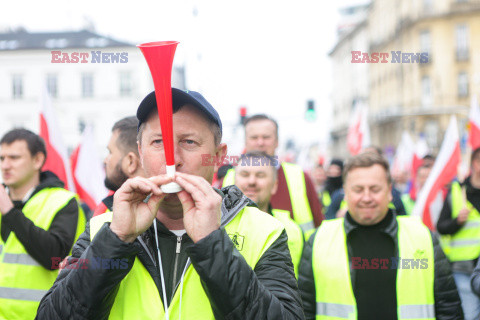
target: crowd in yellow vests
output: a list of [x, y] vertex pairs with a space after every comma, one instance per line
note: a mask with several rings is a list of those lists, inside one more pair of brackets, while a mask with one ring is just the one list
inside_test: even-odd
[[[480, 269], [475, 269], [480, 251], [480, 150], [472, 153], [472, 174], [465, 182], [452, 184], [445, 197], [436, 232], [432, 232], [418, 218], [410, 216], [416, 197], [406, 193], [402, 199], [407, 215], [398, 215], [392, 192], [393, 185], [388, 162], [376, 152], [364, 152], [341, 164], [340, 173], [312, 173], [319, 194], [312, 203], [310, 176], [298, 165], [276, 162], [275, 154], [278, 143], [278, 124], [266, 115], [254, 115], [246, 132], [246, 151], [238, 165], [228, 171], [219, 190], [210, 187], [217, 167], [201, 165], [202, 155], [223, 158], [228, 148], [221, 142], [222, 124], [217, 112], [200, 93], [172, 88], [176, 173], [174, 177], [165, 175], [165, 160], [154, 92], [147, 95], [138, 108], [136, 117], [123, 118], [114, 125], [105, 161], [107, 186], [112, 192], [95, 211], [94, 216], [87, 222], [76, 195], [64, 189], [58, 178], [41, 170], [47, 154], [43, 140], [24, 128], [10, 131], [0, 141], [0, 159], [4, 185], [0, 185], [0, 319], [326, 319], [477, 319], [480, 315]], [[323, 221], [334, 191], [342, 191], [342, 213]], [[283, 182], [283, 196], [288, 196], [290, 210], [273, 206], [273, 199]], [[423, 166], [417, 172], [416, 191], [422, 188], [431, 167]], [[177, 182], [183, 189], [175, 195], [163, 193], [160, 185]], [[318, 185], [328, 180], [335, 187], [326, 189]], [[59, 272], [58, 267], [64, 258], [64, 268]]]

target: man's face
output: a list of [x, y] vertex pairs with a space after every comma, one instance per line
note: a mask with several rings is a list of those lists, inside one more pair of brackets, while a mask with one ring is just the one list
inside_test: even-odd
[[326, 174], [327, 177], [337, 177], [341, 176], [342, 172], [342, 171], [341, 167], [335, 164], [330, 164], [328, 168]]
[[3, 182], [10, 188], [19, 188], [31, 182], [35, 178], [42, 166], [45, 158], [41, 152], [34, 156], [31, 155], [26, 141], [24, 140], [17, 140], [10, 144], [2, 144], [0, 147], [0, 159]]
[[118, 147], [117, 142], [120, 133], [116, 129], [112, 134], [107, 147], [109, 154], [105, 157], [104, 161], [106, 177], [104, 182], [106, 187], [112, 191], [116, 191], [129, 177], [124, 173], [122, 166], [122, 162], [125, 156], [123, 151]]
[[[190, 105], [185, 105], [180, 110], [173, 114], [173, 136], [175, 155], [174, 154], [176, 171], [199, 176], [204, 178], [211, 184], [216, 167], [209, 165], [205, 165], [201, 158], [206, 156], [211, 159], [224, 157], [226, 153], [226, 144], [221, 144], [215, 147], [214, 136], [210, 128], [211, 125], [202, 113], [197, 109]], [[140, 157], [146, 176], [150, 177], [166, 173], [166, 163], [161, 129], [158, 114], [154, 112], [150, 116], [146, 122], [144, 128], [139, 146], [139, 151]]]
[[420, 191], [423, 187], [430, 173], [431, 169], [432, 168], [426, 167], [420, 167], [417, 172], [416, 181], [416, 186], [418, 191]]
[[348, 173], [344, 186], [345, 190], [345, 199], [347, 203], [349, 212], [354, 220], [361, 225], [373, 225], [381, 221], [386, 215], [388, 211], [388, 205], [392, 198], [391, 193], [391, 186], [388, 182], [386, 173], [383, 167], [379, 163], [370, 167], [360, 168], [355, 168]]
[[263, 165], [255, 166], [243, 166], [239, 164], [235, 169], [236, 176], [235, 177], [235, 185], [249, 198], [258, 204], [261, 209], [267, 209], [271, 196], [276, 192], [277, 186], [274, 172], [275, 168], [271, 166], [261, 166]]
[[271, 121], [266, 119], [264, 120], [255, 120], [247, 123], [245, 130], [246, 152], [258, 151], [263, 152], [271, 156], [275, 155], [275, 151], [278, 146], [278, 139], [276, 135], [276, 129], [275, 124]]
[[314, 168], [312, 172], [312, 176], [314, 180], [315, 184], [320, 186], [324, 185], [327, 178], [326, 173], [324, 168], [320, 166], [318, 166]]

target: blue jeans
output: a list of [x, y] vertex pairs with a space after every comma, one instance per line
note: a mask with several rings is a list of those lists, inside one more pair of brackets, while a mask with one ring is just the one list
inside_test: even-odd
[[454, 271], [453, 274], [458, 291], [461, 299], [465, 320], [478, 320], [480, 317], [480, 300], [478, 296], [472, 291], [470, 283], [470, 274], [459, 272]]

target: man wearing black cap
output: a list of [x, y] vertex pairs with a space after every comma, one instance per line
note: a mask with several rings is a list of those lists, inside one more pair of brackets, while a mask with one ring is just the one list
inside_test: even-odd
[[[140, 122], [138, 136], [139, 153], [146, 176], [129, 179], [117, 191], [114, 197], [113, 212], [94, 217], [74, 248], [72, 259], [80, 259], [83, 264], [81, 268], [62, 271], [54, 285], [43, 299], [38, 311], [37, 319], [214, 319], [304, 319], [284, 228], [272, 217], [260, 211], [234, 186], [217, 191], [210, 186], [216, 166], [205, 166], [202, 160], [205, 155], [219, 159], [226, 155], [226, 145], [221, 143], [222, 125], [217, 112], [199, 93], [172, 89], [173, 115], [173, 133], [176, 173], [174, 179], [165, 176], [165, 158], [154, 93], [149, 94], [140, 105], [136, 115]], [[184, 189], [176, 194], [164, 194], [159, 186], [174, 181]]]

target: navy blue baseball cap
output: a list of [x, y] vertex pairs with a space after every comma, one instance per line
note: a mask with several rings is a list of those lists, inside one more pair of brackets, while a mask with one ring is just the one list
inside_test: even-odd
[[[172, 88], [172, 104], [182, 106], [186, 104], [190, 104], [197, 108], [201, 111], [211, 120], [219, 126], [221, 133], [222, 131], [222, 123], [219, 116], [217, 112], [213, 107], [200, 93], [193, 91], [188, 90], [184, 91], [176, 88]], [[155, 94], [155, 91], [151, 91], [142, 101], [139, 106], [137, 110], [137, 117], [139, 121], [138, 128], [148, 117], [152, 110], [156, 110], [157, 106]]]

